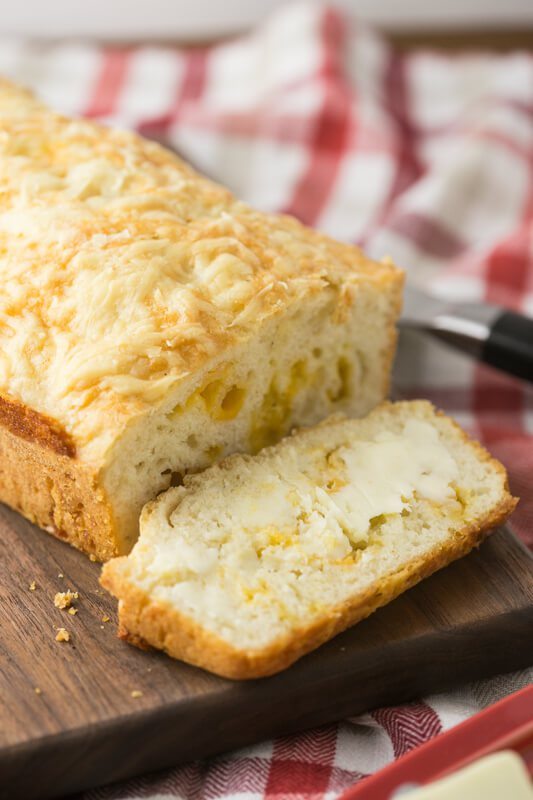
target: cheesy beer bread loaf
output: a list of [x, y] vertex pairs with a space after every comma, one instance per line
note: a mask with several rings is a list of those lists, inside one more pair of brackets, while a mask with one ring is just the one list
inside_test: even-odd
[[387, 395], [403, 275], [392, 264], [372, 262], [353, 246], [338, 243], [286, 217], [257, 212], [234, 198], [229, 191], [200, 176], [171, 152], [134, 134], [56, 115], [25, 91], [4, 81], [0, 88], [0, 499], [45, 529], [102, 560], [129, 551], [138, 536], [138, 518], [143, 505], [190, 471], [198, 470], [235, 451], [254, 451], [281, 438], [295, 425], [309, 425], [336, 411], [362, 416]]

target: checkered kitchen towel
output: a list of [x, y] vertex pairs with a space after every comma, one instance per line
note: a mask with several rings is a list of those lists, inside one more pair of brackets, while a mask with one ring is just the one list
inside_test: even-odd
[[[241, 197], [264, 209], [286, 211], [341, 238], [362, 244], [373, 256], [390, 255], [408, 270], [410, 279], [440, 295], [461, 300], [488, 300], [533, 314], [533, 58], [525, 53], [452, 56], [429, 52], [399, 54], [379, 37], [331, 9], [307, 4], [286, 6], [252, 35], [207, 49], [184, 50], [147, 46], [120, 49], [76, 43], [41, 46], [12, 41], [0, 43], [0, 72], [35, 88], [48, 103], [60, 110], [135, 129], [169, 144], [200, 170], [228, 185]], [[473, 685], [398, 708], [389, 708], [297, 736], [286, 737], [219, 758], [84, 794], [85, 800], [101, 798], [333, 798], [347, 785], [527, 682], [531, 676], [528, 672]], [[413, 334], [401, 342], [396, 382], [400, 395], [428, 397], [460, 420], [509, 467], [513, 491], [522, 497], [513, 525], [525, 542], [533, 545], [533, 398], [525, 386]]]

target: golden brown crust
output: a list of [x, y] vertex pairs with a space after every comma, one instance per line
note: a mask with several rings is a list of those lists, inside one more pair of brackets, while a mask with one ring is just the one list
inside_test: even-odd
[[72, 438], [62, 426], [55, 420], [28, 407], [15, 399], [9, 399], [4, 395], [0, 395], [0, 425], [4, 426], [12, 433], [31, 442], [39, 443], [42, 447], [53, 451], [58, 454], [73, 458], [76, 454], [76, 449]]
[[117, 634], [118, 638], [137, 648], [148, 652], [156, 649], [144, 639], [142, 637], [132, 633], [123, 626], [119, 618], [119, 622], [117, 630]]
[[[235, 648], [188, 617], [166, 604], [152, 601], [149, 596], [136, 586], [128, 577], [129, 566], [127, 558], [115, 560], [104, 566], [100, 583], [120, 600], [119, 615], [122, 637], [139, 646], [151, 645], [174, 657], [228, 678], [249, 679], [271, 675], [289, 666], [304, 655], [370, 614], [422, 580], [477, 547], [491, 530], [504, 522], [519, 502], [509, 494], [506, 477], [502, 501], [482, 520], [473, 521], [451, 536], [445, 546], [437, 548], [429, 555], [414, 559], [389, 577], [387, 581], [378, 581], [363, 594], [330, 611], [327, 615], [258, 651], [242, 651]], [[473, 442], [461, 431], [462, 436], [474, 447], [482, 460], [489, 461], [500, 472], [506, 475], [504, 468], [478, 443]]]
[[74, 458], [50, 449], [44, 449], [40, 441], [32, 442], [10, 431], [7, 427], [0, 425], [0, 497], [2, 501], [57, 537], [94, 556], [99, 560], [104, 561], [122, 553], [109, 503], [94, 471]]

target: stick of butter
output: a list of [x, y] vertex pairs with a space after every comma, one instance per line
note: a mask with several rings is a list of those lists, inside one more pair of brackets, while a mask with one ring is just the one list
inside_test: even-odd
[[521, 758], [514, 751], [501, 751], [482, 758], [455, 773], [433, 783], [402, 795], [408, 800], [511, 800], [533, 800], [533, 788], [526, 768]]

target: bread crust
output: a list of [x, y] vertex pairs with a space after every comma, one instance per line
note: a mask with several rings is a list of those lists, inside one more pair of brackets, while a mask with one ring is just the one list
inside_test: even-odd
[[51, 450], [55, 453], [73, 458], [76, 454], [76, 448], [73, 439], [59, 422], [30, 408], [17, 400], [0, 394], [0, 424], [17, 436], [40, 445], [44, 448]]
[[140, 647], [152, 646], [162, 650], [171, 656], [231, 679], [251, 679], [268, 676], [285, 669], [301, 657], [367, 616], [435, 572], [468, 553], [480, 544], [490, 531], [505, 521], [519, 501], [510, 494], [505, 468], [479, 444], [470, 439], [454, 421], [454, 426], [460, 433], [463, 440], [474, 449], [481, 460], [487, 462], [504, 477], [503, 494], [500, 502], [484, 517], [471, 522], [452, 534], [444, 546], [440, 546], [428, 554], [414, 559], [389, 576], [386, 581], [377, 581], [363, 593], [332, 609], [325, 615], [308, 626], [303, 626], [259, 650], [241, 650], [234, 647], [190, 618], [165, 603], [155, 602], [130, 579], [128, 558], [119, 558], [105, 565], [101, 577], [101, 584], [119, 599], [120, 638]]
[[52, 447], [46, 447], [40, 438], [33, 441], [13, 432], [4, 424], [0, 424], [0, 499], [12, 508], [24, 514], [28, 519], [58, 538], [66, 541], [100, 561], [105, 561], [122, 553], [111, 507], [105, 492], [100, 484], [98, 472], [73, 457]]

